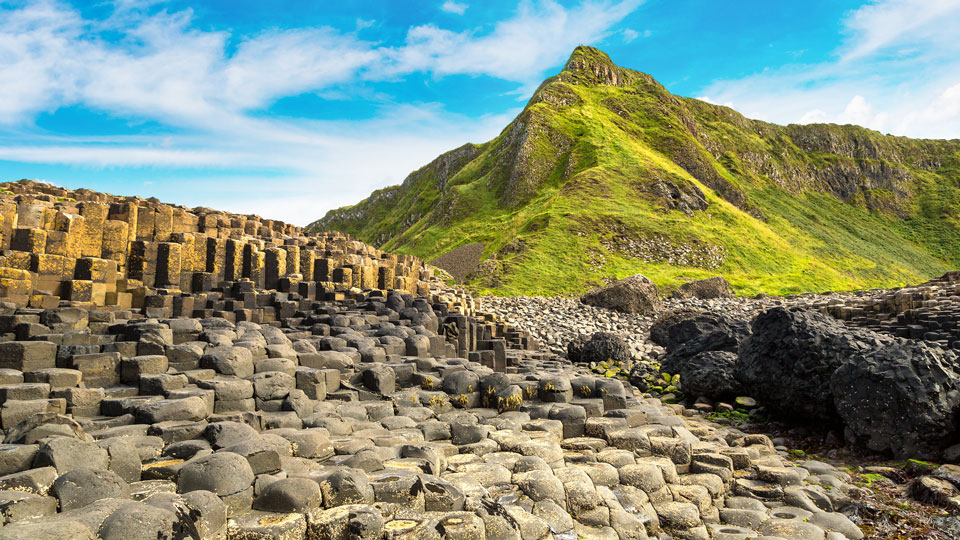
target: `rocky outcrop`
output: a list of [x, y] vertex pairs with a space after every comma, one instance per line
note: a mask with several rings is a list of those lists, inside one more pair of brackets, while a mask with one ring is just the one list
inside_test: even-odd
[[742, 344], [750, 335], [750, 327], [746, 321], [729, 319], [720, 319], [724, 323], [713, 329], [690, 339], [680, 345], [669, 350], [663, 360], [663, 369], [670, 373], [679, 373], [683, 371], [683, 366], [688, 359], [706, 351], [724, 351], [736, 354], [740, 351]]
[[681, 298], [697, 298], [701, 299], [732, 298], [734, 295], [732, 287], [726, 279], [720, 276], [684, 283], [677, 291], [675, 295]]
[[732, 352], [739, 352], [741, 342], [750, 334], [749, 320], [740, 315], [727, 315], [717, 312], [695, 309], [685, 309], [667, 312], [653, 324], [650, 331], [652, 340], [665, 348], [668, 356], [673, 355], [681, 359], [708, 350], [726, 350]]
[[[667, 345], [660, 372], [679, 376], [679, 387], [690, 400], [699, 397], [721, 400], [749, 395], [780, 417], [804, 424], [815, 422], [842, 426], [851, 445], [897, 456], [937, 460], [954, 453], [960, 438], [960, 375], [957, 371], [956, 353], [928, 343], [897, 338], [847, 326], [821, 313], [799, 307], [776, 307], [759, 314], [749, 326], [744, 320], [693, 310], [670, 312], [654, 325], [657, 337]], [[639, 374], [630, 381], [646, 390], [650, 373]]]
[[589, 364], [603, 362], [623, 363], [631, 360], [631, 350], [625, 341], [617, 335], [607, 332], [596, 332], [587, 339], [579, 338], [571, 341], [568, 346], [568, 358], [571, 362]]
[[738, 376], [748, 393], [783, 415], [805, 420], [839, 421], [833, 401], [832, 375], [851, 356], [891, 343], [893, 339], [870, 332], [846, 328], [841, 322], [820, 313], [798, 308], [774, 308], [759, 315], [752, 323], [752, 334], [744, 342], [740, 350], [740, 363]]
[[835, 371], [830, 380], [830, 389], [837, 412], [844, 421], [853, 442], [875, 451], [890, 452], [898, 456], [939, 460], [943, 449], [960, 441], [960, 374], [956, 370], [956, 362], [954, 354], [948, 359], [940, 349], [931, 347], [921, 342], [898, 341], [852, 355]]
[[[674, 373], [679, 374], [682, 388], [686, 395], [696, 397], [705, 397], [717, 400], [729, 399], [743, 393], [742, 385], [737, 377], [739, 358], [735, 352], [720, 350], [703, 351], [687, 359], [680, 365], [672, 368]], [[664, 369], [669, 373], [669, 369]]]
[[0, 299], [26, 307], [46, 309], [68, 302], [76, 307], [135, 308], [153, 317], [191, 316], [194, 310], [226, 310], [239, 319], [263, 321], [265, 305], [240, 302], [207, 307], [208, 295], [214, 288], [227, 289], [231, 296], [265, 289], [317, 298], [326, 293], [356, 287], [416, 292], [433, 273], [416, 256], [387, 254], [341, 233], [307, 234], [299, 227], [253, 215], [242, 216], [200, 207], [191, 209], [136, 197], [124, 197], [82, 189], [74, 190], [28, 180], [0, 183]]
[[622, 279], [602, 288], [586, 293], [581, 297], [581, 301], [586, 304], [626, 313], [652, 314], [662, 310], [662, 303], [657, 289], [653, 282], [639, 273], [635, 275]]

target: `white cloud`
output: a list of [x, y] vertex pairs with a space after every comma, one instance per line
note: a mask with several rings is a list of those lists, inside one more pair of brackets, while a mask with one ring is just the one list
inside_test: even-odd
[[[519, 108], [501, 114], [472, 119], [447, 113], [438, 105], [400, 105], [384, 110], [378, 118], [360, 121], [291, 121], [244, 119], [231, 128], [242, 136], [225, 131], [167, 136], [159, 141], [143, 136], [74, 139], [69, 137], [44, 138], [33, 145], [16, 144], [17, 136], [0, 141], [0, 159], [31, 163], [57, 164], [98, 168], [133, 167], [151, 175], [158, 169], [187, 170], [180, 181], [163, 180], [154, 182], [151, 193], [165, 201], [254, 213], [303, 225], [321, 216], [328, 209], [359, 201], [375, 189], [402, 181], [405, 176], [444, 152], [467, 141], [481, 142], [493, 138], [519, 112]], [[231, 171], [245, 169], [249, 177], [236, 178]]]
[[[404, 46], [394, 47], [370, 43], [326, 26], [267, 31], [253, 36], [232, 36], [227, 33], [193, 29], [191, 10], [144, 15], [137, 2], [126, 3], [105, 21], [86, 20], [72, 8], [48, 1], [32, 3], [21, 9], [6, 11], [0, 21], [0, 123], [24, 122], [37, 112], [78, 104], [112, 113], [140, 115], [179, 125], [230, 121], [231, 116], [267, 107], [276, 99], [309, 91], [318, 92], [349, 82], [398, 78], [414, 72], [426, 72], [438, 77], [456, 74], [486, 75], [526, 84], [539, 81], [546, 68], [556, 64], [578, 44], [595, 42], [607, 35], [611, 27], [639, 5], [641, 0], [589, 0], [569, 9], [551, 0], [522, 3], [514, 17], [499, 22], [486, 34], [475, 31], [455, 32], [431, 25], [410, 27]], [[101, 40], [101, 31], [120, 35], [118, 43]], [[227, 41], [237, 41], [235, 52], [227, 54]]]
[[279, 97], [330, 86], [351, 79], [357, 71], [376, 62], [380, 56], [365, 44], [342, 36], [328, 28], [279, 31], [267, 33], [241, 43], [223, 71], [226, 92], [226, 106], [241, 109], [252, 109], [271, 102]]
[[708, 96], [698, 96], [694, 98], [714, 105], [720, 105], [728, 107], [733, 108], [734, 106], [733, 102], [728, 101], [723, 103], [720, 103], [712, 99]]
[[459, 15], [463, 15], [468, 7], [468, 5], [463, 3], [458, 3], [452, 0], [448, 0], [442, 4], [441, 9], [442, 11], [450, 13]]
[[927, 138], [960, 138], [960, 60], [960, 41], [953, 35], [960, 26], [960, 0], [882, 0], [864, 6], [850, 13], [843, 21], [846, 40], [837, 51], [835, 59], [815, 64], [794, 64], [767, 70], [741, 79], [716, 81], [700, 91], [717, 102], [735, 102], [740, 112], [749, 117], [780, 123], [810, 123], [814, 122], [851, 123], [899, 135]]
[[634, 41], [639, 37], [648, 38], [652, 35], [652, 31], [648, 29], [641, 32], [628, 28], [621, 31], [623, 41], [626, 45]]
[[845, 28], [852, 36], [844, 54], [844, 60], [852, 60], [865, 57], [878, 52], [898, 47], [912, 48], [918, 38], [924, 41], [956, 47], [958, 28], [957, 23], [960, 19], [960, 0], [881, 0], [864, 6], [850, 13], [845, 22]]
[[508, 80], [529, 83], [538, 82], [544, 70], [568, 54], [579, 44], [596, 42], [609, 34], [609, 29], [638, 6], [642, 0], [604, 1], [587, 1], [570, 10], [551, 0], [545, 0], [536, 4], [522, 3], [515, 17], [497, 23], [489, 34], [476, 35], [472, 32], [454, 32], [431, 25], [416, 26], [410, 29], [404, 46], [386, 51], [389, 62], [388, 73], [399, 73], [415, 71], [427, 71], [439, 76], [455, 74], [488, 75]]
[[804, 114], [799, 120], [800, 124], [815, 123], [854, 124], [876, 130], [883, 130], [886, 126], [887, 114], [876, 110], [863, 96], [855, 95], [841, 112], [834, 114], [829, 113], [820, 109], [813, 109]]
[[[231, 180], [217, 197], [256, 212], [256, 208], [288, 208], [279, 217], [304, 225], [332, 207], [357, 201], [372, 190], [398, 181], [442, 152], [468, 141], [482, 142], [495, 136], [517, 111], [476, 119], [450, 114], [437, 105], [385, 106], [375, 119], [350, 122], [324, 122], [301, 119], [263, 117], [260, 113], [280, 98], [308, 92], [340, 100], [357, 93], [376, 94], [365, 82], [399, 79], [417, 71], [439, 77], [456, 74], [485, 75], [515, 82], [525, 90], [540, 80], [547, 69], [562, 61], [577, 44], [595, 42], [610, 34], [614, 25], [639, 5], [641, 0], [588, 0], [569, 8], [550, 0], [523, 2], [513, 16], [484, 29], [456, 32], [430, 25], [409, 28], [404, 44], [390, 47], [324, 26], [268, 30], [251, 36], [197, 28], [190, 10], [172, 12], [151, 8], [152, 1], [125, 0], [114, 5], [114, 12], [102, 20], [85, 19], [79, 10], [52, 0], [39, 0], [0, 12], [0, 159], [82, 167], [132, 167], [222, 171], [250, 169], [252, 178]], [[54, 136], [31, 125], [38, 114], [72, 106], [90, 108], [119, 119], [152, 120], [164, 127], [164, 134], [121, 137]], [[181, 183], [160, 180], [148, 185], [157, 192], [199, 198], [218, 187], [199, 172]], [[369, 27], [373, 21], [357, 20], [356, 31]], [[290, 182], [300, 191], [280, 196]], [[467, 5], [448, 2], [449, 8], [466, 9]]]

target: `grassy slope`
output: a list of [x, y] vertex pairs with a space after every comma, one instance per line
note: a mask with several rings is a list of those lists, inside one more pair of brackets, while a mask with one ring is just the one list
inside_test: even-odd
[[[544, 84], [523, 114], [496, 139], [475, 148], [439, 190], [435, 167], [427, 166], [411, 176], [393, 198], [362, 204], [329, 216], [323, 227], [339, 229], [390, 249], [431, 259], [464, 243], [485, 242], [487, 255], [497, 253], [503, 273], [473, 284], [499, 294], [553, 294], [579, 292], [612, 275], [645, 274], [661, 286], [676, 287], [686, 279], [724, 275], [740, 294], [783, 293], [895, 286], [924, 280], [955, 267], [960, 252], [958, 179], [960, 175], [960, 144], [892, 138], [851, 126], [822, 126], [826, 137], [876, 147], [908, 164], [934, 156], [943, 163], [935, 172], [905, 165], [916, 179], [897, 197], [882, 189], [865, 191], [845, 203], [816, 186], [781, 186], [751, 162], [757, 156], [771, 156], [775, 171], [812, 170], [857, 164], [857, 157], [801, 150], [789, 135], [791, 129], [747, 120], [731, 110], [672, 96], [646, 76], [637, 75], [627, 88], [584, 83], [576, 73]], [[727, 254], [722, 265], [714, 269], [641, 260], [605, 247], [614, 235], [621, 234], [659, 244], [710, 246]], [[650, 184], [660, 179], [701, 190], [709, 203], [708, 209], [687, 214], [666, 208], [663, 201], [650, 193]], [[748, 203], [735, 206], [698, 179], [743, 193]], [[693, 162], [702, 163], [696, 178], [679, 165]], [[518, 167], [524, 174], [510, 176]]]

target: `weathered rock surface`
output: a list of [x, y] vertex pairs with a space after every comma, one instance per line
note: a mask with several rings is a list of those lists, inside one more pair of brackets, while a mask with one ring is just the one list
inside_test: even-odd
[[656, 286], [647, 278], [640, 273], [620, 280], [599, 289], [586, 293], [581, 297], [581, 301], [586, 304], [613, 310], [624, 313], [633, 313], [649, 315], [662, 310], [662, 303]]
[[675, 295], [681, 298], [688, 298], [693, 297], [703, 299], [732, 298], [734, 295], [732, 288], [725, 278], [719, 276], [688, 282], [681, 285]]
[[884, 346], [892, 342], [891, 338], [863, 330], [849, 329], [840, 322], [820, 313], [799, 308], [774, 308], [759, 315], [752, 323], [752, 333], [741, 346], [738, 377], [749, 394], [764, 402], [771, 408], [785, 415], [832, 421], [838, 420], [831, 381], [834, 373], [844, 362], [855, 354]]
[[568, 348], [568, 358], [573, 362], [586, 364], [604, 362], [629, 362], [631, 358], [631, 352], [625, 341], [617, 335], [606, 332], [597, 332], [581, 343], [572, 342]]
[[[24, 490], [0, 502], [11, 522], [0, 529], [0, 538], [29, 538], [47, 534], [51, 519], [72, 537], [133, 538], [385, 538], [405, 533], [427, 538], [535, 538], [576, 535], [635, 540], [663, 535], [701, 539], [722, 521], [718, 508], [744, 494], [767, 503], [760, 512], [767, 520], [786, 500], [784, 489], [803, 476], [763, 438], [708, 422], [693, 410], [666, 404], [612, 378], [599, 376], [564, 359], [534, 350], [536, 341], [492, 317], [476, 317], [467, 298], [444, 292], [425, 299], [394, 293], [353, 292], [348, 300], [305, 301], [295, 315], [273, 324], [222, 319], [143, 319], [130, 313], [99, 329], [101, 344], [77, 350], [58, 344], [55, 356], [66, 359], [115, 349], [133, 359], [167, 330], [188, 329], [197, 365], [161, 364], [143, 358], [127, 364], [127, 375], [96, 393], [94, 411], [80, 392], [67, 394], [64, 413], [40, 412], [6, 430], [19, 441], [0, 448], [0, 488]], [[598, 333], [585, 342], [581, 356], [593, 360], [629, 359], [631, 350], [618, 335]], [[50, 403], [45, 391], [12, 375], [7, 395], [33, 399], [6, 399], [3, 411], [22, 401]], [[439, 333], [424, 326], [432, 321], [459, 330]], [[342, 356], [337, 362], [325, 362], [324, 352]], [[763, 520], [744, 529], [758, 535]], [[834, 484], [834, 477], [824, 472], [820, 481]], [[82, 384], [86, 366], [72, 382]], [[805, 530], [826, 530], [811, 524]]]
[[944, 449], [960, 441], [957, 427], [960, 422], [960, 375], [955, 370], [955, 363], [945, 359], [942, 352], [923, 343], [910, 343], [901, 341], [856, 354], [843, 363], [831, 377], [830, 386], [837, 411], [847, 427], [866, 447], [876, 451], [888, 451], [897, 456], [939, 460]]

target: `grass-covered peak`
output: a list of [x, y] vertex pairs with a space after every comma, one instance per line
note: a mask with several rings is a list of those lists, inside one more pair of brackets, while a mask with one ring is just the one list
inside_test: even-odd
[[614, 64], [607, 54], [596, 48], [583, 45], [576, 47], [565, 65], [561, 74], [561, 80], [583, 84], [599, 84], [615, 86], [625, 86], [631, 83], [635, 77], [636, 72], [622, 68]]
[[731, 109], [673, 95], [647, 74], [617, 66], [601, 50], [584, 46], [576, 48], [561, 72], [543, 82], [521, 113], [493, 141], [458, 148], [411, 174], [402, 185], [381, 190], [355, 206], [332, 211], [311, 226], [315, 229], [338, 229], [389, 250], [415, 254], [430, 260], [464, 244], [483, 243], [486, 260], [471, 280], [475, 287], [505, 294], [579, 293], [610, 279], [642, 272], [663, 288], [677, 287], [686, 280], [722, 275], [742, 294], [785, 293], [891, 286], [923, 281], [960, 265], [960, 141], [920, 140], [888, 136], [858, 127], [829, 125], [781, 126], [748, 119]]

